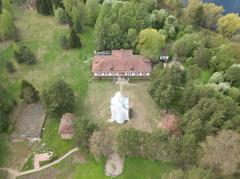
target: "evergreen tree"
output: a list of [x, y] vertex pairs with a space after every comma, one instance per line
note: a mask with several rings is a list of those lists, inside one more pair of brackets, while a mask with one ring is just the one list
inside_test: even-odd
[[36, 58], [34, 53], [32, 52], [30, 48], [20, 43], [19, 43], [14, 46], [14, 55], [16, 59], [19, 64], [24, 63], [28, 64], [32, 64], [36, 62]]
[[0, 0], [0, 15], [2, 12], [2, 8], [3, 10], [2, 4], [2, 0]]
[[44, 104], [48, 112], [54, 115], [60, 116], [61, 115], [67, 112], [73, 112], [74, 110], [75, 97], [73, 91], [69, 85], [65, 82], [62, 80], [58, 80], [60, 81], [57, 81], [48, 88], [43, 91], [43, 98]]
[[21, 87], [21, 91], [20, 98], [23, 99], [24, 102], [28, 104], [34, 103], [39, 101], [40, 97], [39, 99], [39, 93], [38, 91], [32, 84], [25, 80], [22, 80]]
[[16, 70], [12, 62], [8, 61], [7, 60], [6, 67], [9, 73], [12, 73], [16, 71]]
[[52, 15], [53, 13], [53, 5], [51, 0], [37, 0], [36, 3], [38, 13], [44, 15]]
[[71, 33], [69, 39], [69, 47], [72, 48], [80, 48], [81, 46], [80, 38], [79, 37], [74, 29], [71, 29]]
[[0, 14], [0, 39], [4, 39], [8, 38], [12, 36], [15, 30], [13, 20], [12, 14], [8, 11], [8, 10], [4, 9], [2, 10], [2, 14]]

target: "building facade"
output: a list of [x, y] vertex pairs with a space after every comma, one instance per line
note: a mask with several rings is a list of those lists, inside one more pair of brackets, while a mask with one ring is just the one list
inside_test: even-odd
[[132, 54], [132, 50], [112, 50], [111, 54], [95, 54], [94, 57], [92, 65], [92, 72], [94, 76], [94, 77], [98, 78], [109, 77], [149, 77], [152, 69], [151, 62], [143, 56], [139, 55], [134, 55]]

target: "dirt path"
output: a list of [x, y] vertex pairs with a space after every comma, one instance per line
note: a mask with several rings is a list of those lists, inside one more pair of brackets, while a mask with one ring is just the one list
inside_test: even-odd
[[56, 164], [57, 164], [73, 153], [77, 152], [78, 150], [79, 152], [79, 148], [75, 148], [73, 149], [60, 158], [56, 160], [55, 161], [37, 169], [30, 170], [22, 172], [19, 172], [9, 168], [0, 168], [0, 170], [7, 171], [8, 173], [8, 178], [10, 179], [14, 179], [20, 176], [22, 176], [34, 173], [48, 168]]

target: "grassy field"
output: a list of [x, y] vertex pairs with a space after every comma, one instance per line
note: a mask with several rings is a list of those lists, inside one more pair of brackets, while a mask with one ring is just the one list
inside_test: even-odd
[[[102, 159], [98, 162], [92, 159], [87, 160], [80, 159], [81, 154], [76, 153], [71, 156], [65, 159], [60, 163], [52, 167], [45, 170], [25, 177], [21, 177], [21, 179], [28, 178], [44, 178], [48, 177], [62, 179], [70, 178], [73, 179], [107, 179], [112, 177], [106, 177], [104, 170], [105, 159]], [[123, 174], [115, 178], [120, 179], [161, 179], [161, 177], [164, 173], [169, 172], [174, 169], [175, 169], [175, 165], [168, 163], [163, 163], [156, 161], [152, 161], [140, 158], [133, 157], [125, 159], [124, 169]]]
[[150, 96], [147, 90], [148, 90], [149, 82], [145, 81], [135, 82], [123, 85], [122, 92], [124, 95], [129, 97], [129, 105], [133, 111], [133, 115], [132, 119], [123, 125], [118, 125], [114, 123], [110, 123], [107, 121], [111, 118], [110, 109], [110, 103], [111, 97], [113, 97], [116, 92], [120, 90], [120, 86], [109, 81], [91, 81], [89, 84], [89, 88], [87, 97], [86, 102], [86, 110], [90, 117], [88, 117], [101, 126], [107, 127], [110, 126], [117, 126], [118, 128], [123, 127], [132, 127], [140, 130], [147, 131], [151, 131], [157, 128], [158, 124], [161, 120], [161, 113], [159, 108], [154, 102]]

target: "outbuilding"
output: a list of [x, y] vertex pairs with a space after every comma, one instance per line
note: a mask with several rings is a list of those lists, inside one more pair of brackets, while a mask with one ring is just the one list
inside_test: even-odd
[[72, 139], [74, 134], [74, 131], [73, 122], [75, 118], [75, 115], [71, 113], [66, 113], [62, 116], [59, 128], [58, 133], [61, 137], [63, 139]]

